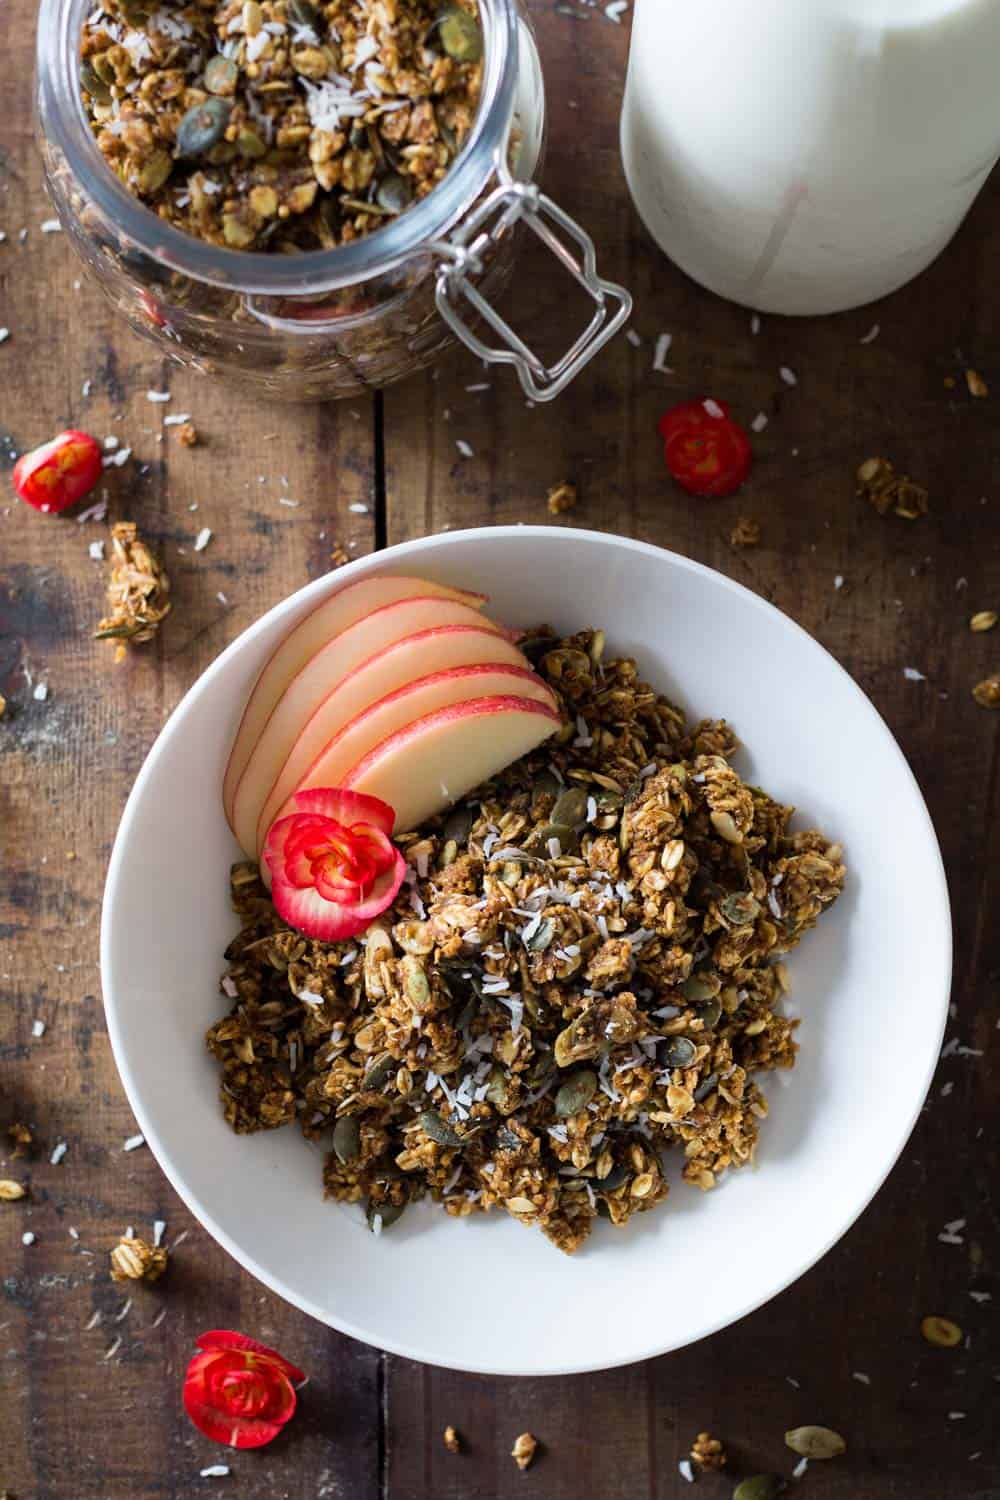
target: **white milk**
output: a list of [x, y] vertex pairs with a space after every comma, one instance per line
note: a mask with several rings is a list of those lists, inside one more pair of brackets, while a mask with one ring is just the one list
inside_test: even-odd
[[678, 266], [713, 292], [762, 311], [810, 315], [842, 310], [879, 298], [913, 278], [940, 253], [960, 224], [1000, 153], [1000, 0], [637, 0], [620, 137], [625, 171], [636, 206], [651, 234]]

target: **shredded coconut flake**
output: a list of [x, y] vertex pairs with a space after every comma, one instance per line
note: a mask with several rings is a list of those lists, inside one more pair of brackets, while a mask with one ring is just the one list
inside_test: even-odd
[[751, 423], [752, 430], [756, 433], [760, 433], [764, 431], [768, 424], [768, 417], [762, 410], [756, 414]]
[[666, 363], [666, 358], [672, 343], [672, 333], [661, 333], [658, 337], [656, 342], [652, 367], [657, 373], [672, 373]]
[[871, 343], [879, 336], [880, 330], [880, 325], [876, 322], [863, 337], [859, 341], [863, 346]]
[[461, 456], [467, 459], [474, 457], [474, 451], [469, 443], [463, 439], [458, 439], [455, 445]]
[[679, 1472], [684, 1479], [689, 1483], [694, 1483], [694, 1476], [690, 1459], [684, 1459], [679, 1462], [678, 1467]]
[[213, 534], [210, 528], [204, 527], [199, 532], [194, 543], [194, 550], [197, 552], [203, 551], [211, 539]]
[[123, 1147], [124, 1152], [130, 1152], [144, 1145], [145, 1145], [145, 1137], [140, 1132], [124, 1140]]
[[46, 1023], [40, 1019], [35, 1019], [32, 1024], [32, 1036], [35, 1038], [41, 1038], [44, 1034], [46, 1030]]
[[53, 1150], [50, 1156], [50, 1164], [57, 1165], [62, 1161], [66, 1154], [69, 1146], [64, 1142], [59, 1142]]
[[903, 676], [907, 681], [916, 682], [922, 682], [927, 680], [926, 676], [916, 668], [912, 667], [904, 667], [903, 672]]
[[779, 374], [782, 381], [791, 388], [798, 384], [798, 378], [794, 371], [788, 366], [781, 366], [779, 369]]
[[151, 389], [146, 391], [146, 400], [152, 403], [164, 403], [169, 402], [172, 398], [170, 392]]

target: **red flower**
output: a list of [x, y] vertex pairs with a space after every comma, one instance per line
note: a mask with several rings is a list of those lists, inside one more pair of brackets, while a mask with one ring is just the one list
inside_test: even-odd
[[721, 497], [733, 493], [748, 477], [752, 462], [752, 450], [746, 432], [730, 418], [728, 404], [707, 398], [681, 403], [666, 412], [657, 426], [663, 439], [666, 465], [674, 479], [689, 493], [704, 497]]
[[316, 788], [296, 793], [294, 801], [300, 811], [276, 821], [267, 834], [262, 857], [272, 876], [272, 896], [278, 915], [307, 936], [330, 942], [346, 939], [364, 930], [378, 914], [391, 905], [403, 881], [407, 864], [390, 838], [395, 818], [394, 810], [379, 799], [364, 794], [338, 789]]
[[184, 1408], [195, 1426], [212, 1440], [238, 1448], [256, 1448], [271, 1442], [296, 1411], [297, 1396], [292, 1382], [301, 1383], [306, 1376], [274, 1350], [242, 1334], [222, 1329], [204, 1333], [195, 1341], [202, 1352], [193, 1357], [186, 1372], [183, 1391]]
[[21, 456], [14, 465], [12, 480], [18, 496], [34, 508], [45, 513], [58, 513], [79, 500], [93, 489], [102, 474], [103, 460], [100, 446], [90, 434], [75, 430], [67, 430], [34, 450]]

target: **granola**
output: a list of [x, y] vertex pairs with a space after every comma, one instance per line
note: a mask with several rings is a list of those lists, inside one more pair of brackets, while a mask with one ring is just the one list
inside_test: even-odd
[[107, 163], [127, 188], [168, 223], [203, 240], [233, 249], [287, 253], [335, 248], [379, 228], [428, 194], [445, 176], [473, 126], [481, 90], [483, 45], [476, 0], [452, 0], [443, 8], [429, 0], [228, 0], [169, 0], [155, 7], [142, 0], [101, 0], [85, 24], [81, 45], [81, 96], [99, 147]]
[[152, 1282], [158, 1279], [167, 1268], [168, 1254], [167, 1249], [152, 1244], [135, 1235], [125, 1235], [109, 1253], [112, 1280], [119, 1282], [129, 1280]]
[[112, 527], [111, 574], [107, 589], [109, 614], [100, 620], [94, 634], [96, 639], [117, 640], [116, 661], [124, 658], [128, 645], [151, 640], [171, 608], [169, 597], [170, 584], [168, 576], [150, 547], [139, 536], [135, 523], [121, 521]]
[[565, 725], [556, 737], [423, 829], [398, 839], [411, 869], [398, 899], [359, 939], [329, 945], [305, 938], [278, 919], [255, 864], [235, 865], [230, 882], [242, 929], [225, 951], [229, 967], [220, 984], [232, 1007], [208, 1032], [207, 1044], [221, 1066], [224, 1117], [238, 1133], [297, 1123], [309, 1140], [334, 1131], [323, 1174], [328, 1196], [364, 1206], [373, 1232], [388, 1228], [410, 1202], [428, 1194], [454, 1217], [501, 1208], [569, 1253], [583, 1243], [598, 1215], [619, 1226], [666, 1199], [665, 1149], [680, 1148], [684, 1182], [710, 1190], [727, 1169], [751, 1162], [767, 1104], [754, 1075], [795, 1064], [797, 1023], [781, 1012], [788, 975], [781, 961], [839, 894], [846, 876], [840, 848], [815, 830], [791, 832], [791, 810], [742, 780], [730, 763], [737, 739], [726, 722], [687, 723], [681, 710], [642, 681], [632, 659], [604, 660], [604, 634], [588, 629], [563, 641], [542, 630], [521, 643], [558, 698]]
[[856, 473], [857, 495], [868, 500], [879, 515], [885, 515], [891, 510], [902, 518], [915, 521], [928, 512], [928, 492], [905, 475], [898, 475], [892, 463], [885, 458], [874, 457], [866, 460], [860, 465]]

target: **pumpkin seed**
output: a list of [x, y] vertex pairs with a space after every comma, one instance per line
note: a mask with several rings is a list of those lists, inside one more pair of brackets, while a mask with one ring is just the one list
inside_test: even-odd
[[412, 179], [397, 173], [389, 173], [380, 181], [376, 191], [376, 201], [383, 208], [394, 214], [399, 214], [409, 207], [413, 199]]
[[465, 804], [461, 804], [452, 809], [445, 822], [443, 830], [443, 838], [447, 841], [453, 841], [460, 845], [466, 844], [470, 832], [479, 815], [478, 809]]
[[531, 952], [538, 952], [545, 951], [551, 943], [555, 934], [555, 925], [551, 920], [546, 918], [541, 922], [528, 939], [525, 940], [525, 947]]
[[595, 667], [598, 666], [603, 656], [606, 643], [605, 631], [599, 629], [594, 631], [590, 647], [589, 653], [591, 661]]
[[515, 1214], [534, 1215], [537, 1213], [537, 1209], [530, 1199], [522, 1196], [516, 1196], [506, 1200], [506, 1206], [510, 1212]]
[[563, 1118], [575, 1115], [586, 1108], [596, 1093], [598, 1083], [596, 1075], [587, 1069], [574, 1074], [564, 1082], [556, 1094], [554, 1103], [555, 1115]]
[[344, 1116], [338, 1119], [334, 1127], [332, 1142], [335, 1155], [343, 1165], [356, 1159], [360, 1153], [360, 1127], [356, 1116]]
[[553, 648], [554, 637], [545, 633], [533, 636], [527, 636], [517, 643], [519, 648], [532, 662], [537, 664], [538, 660]]
[[296, 25], [311, 27], [315, 32], [319, 19], [319, 14], [315, 6], [308, 0], [287, 0], [287, 13]]
[[743, 1480], [733, 1491], [732, 1500], [773, 1500], [785, 1490], [785, 1482], [781, 1477], [773, 1474], [762, 1474]]
[[421, 1013], [430, 1001], [430, 985], [420, 960], [414, 954], [406, 954], [401, 961], [403, 983], [407, 998], [416, 1013]]
[[551, 821], [538, 826], [532, 833], [529, 842], [531, 849], [543, 849], [548, 855], [550, 841], [554, 839], [558, 840], [561, 854], [574, 853], [579, 849], [579, 835], [566, 823]]
[[759, 904], [754, 897], [746, 893], [736, 893], [726, 897], [719, 907], [726, 920], [738, 926], [745, 926], [754, 922], [761, 909]]
[[405, 1209], [406, 1203], [399, 1204], [387, 1203], [375, 1205], [369, 1200], [366, 1210], [366, 1220], [369, 1228], [374, 1234], [376, 1216], [380, 1222], [380, 1229], [383, 1230], [390, 1227], [398, 1221]]
[[684, 1068], [690, 1066], [694, 1061], [697, 1050], [695, 1044], [689, 1039], [683, 1036], [677, 1036], [670, 1039], [666, 1044], [664, 1050], [664, 1064], [672, 1068]]
[[229, 58], [219, 54], [210, 59], [205, 68], [203, 78], [205, 88], [213, 95], [230, 95], [234, 92], [238, 75], [237, 65]]
[[135, 179], [137, 190], [143, 194], [153, 194], [165, 183], [173, 168], [173, 159], [167, 151], [159, 149], [151, 152], [142, 162]]
[[556, 825], [562, 824], [572, 828], [583, 823], [586, 818], [589, 795], [585, 788], [577, 786], [566, 789], [558, 798], [551, 812], [551, 824]]
[[730, 813], [724, 811], [720, 812], [711, 812], [710, 821], [717, 834], [727, 843], [737, 845], [743, 843], [743, 836]]
[[950, 1320], [939, 1316], [931, 1315], [923, 1319], [920, 1326], [922, 1335], [926, 1341], [938, 1347], [956, 1347], [962, 1340], [962, 1330], [957, 1324]]
[[106, 82], [100, 78], [94, 67], [88, 62], [84, 62], [81, 66], [79, 75], [81, 87], [97, 102], [103, 104], [109, 104], [112, 99], [112, 91]]
[[716, 975], [709, 973], [693, 973], [680, 986], [681, 991], [685, 998], [694, 1003], [707, 1001], [717, 996], [721, 988], [721, 983]]
[[398, 1066], [398, 1061], [388, 1052], [383, 1052], [374, 1059], [363, 1075], [362, 1088], [366, 1091], [372, 1092], [380, 1090], [395, 1072]]
[[827, 1459], [843, 1454], [846, 1450], [846, 1442], [840, 1434], [826, 1427], [811, 1425], [806, 1425], [785, 1432], [785, 1445], [799, 1455], [812, 1459]]
[[425, 1135], [430, 1139], [441, 1145], [448, 1147], [463, 1147], [465, 1143], [462, 1137], [433, 1109], [429, 1109], [422, 1112], [418, 1117], [418, 1122]]
[[456, 6], [443, 11], [438, 19], [438, 31], [444, 53], [459, 62], [472, 63], [479, 61], [483, 52], [482, 36], [476, 19], [466, 11]]
[[721, 1003], [717, 998], [707, 1003], [699, 1009], [698, 1015], [707, 1031], [715, 1028], [721, 1018], [722, 1008]]
[[182, 118], [176, 132], [178, 155], [183, 158], [193, 158], [206, 154], [223, 139], [229, 120], [232, 108], [231, 102], [217, 97], [212, 97], [190, 108]]
[[558, 779], [550, 769], [545, 769], [534, 780], [531, 791], [532, 803], [536, 802], [541, 798], [547, 796], [557, 798], [560, 794], [562, 787]]
[[615, 1164], [600, 1184], [601, 1191], [612, 1192], [623, 1186], [629, 1175], [628, 1167], [622, 1163]]
[[719, 1077], [718, 1073], [713, 1073], [701, 1082], [696, 1089], [693, 1096], [696, 1103], [701, 1101], [714, 1091], [719, 1082]]

